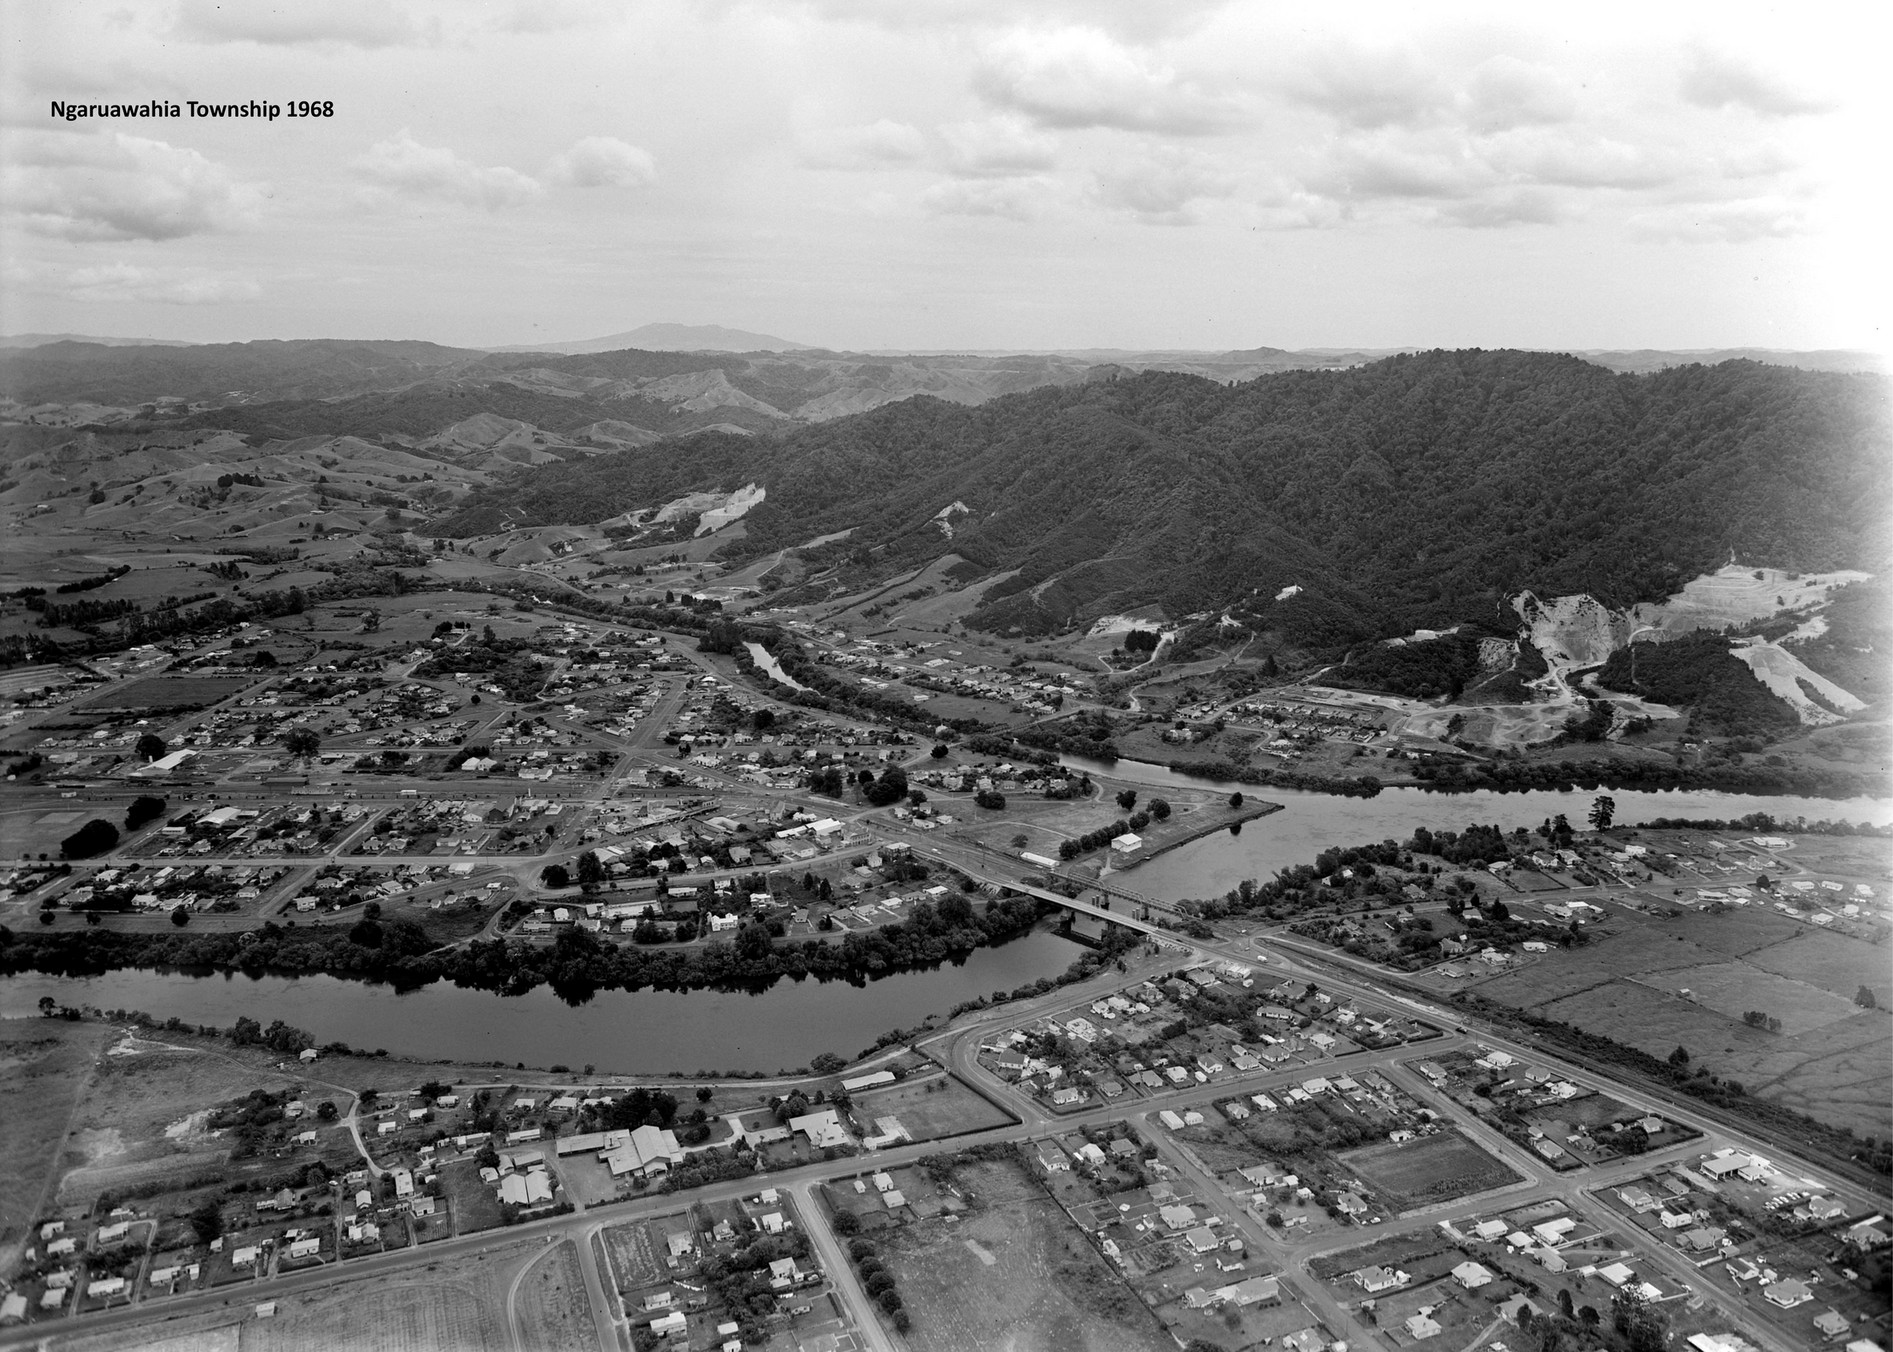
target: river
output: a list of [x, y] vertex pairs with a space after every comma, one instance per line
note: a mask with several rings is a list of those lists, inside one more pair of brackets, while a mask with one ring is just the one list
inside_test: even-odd
[[324, 1042], [336, 1040], [405, 1057], [545, 1067], [595, 1065], [602, 1073], [793, 1070], [826, 1050], [851, 1059], [892, 1028], [912, 1027], [967, 1000], [1063, 973], [1085, 950], [1044, 928], [1000, 946], [975, 950], [964, 963], [886, 977], [863, 985], [782, 980], [763, 993], [604, 991], [574, 1008], [545, 987], [510, 998], [439, 982], [411, 992], [341, 978], [187, 974], [136, 969], [79, 979], [27, 974], [0, 979], [0, 1018], [35, 1014], [42, 995], [68, 1005], [139, 1011], [227, 1028], [243, 1015], [267, 1025], [278, 1018]]
[[807, 691], [807, 687], [788, 677], [774, 656], [759, 643], [746, 643], [745, 645], [756, 665], [763, 670], [774, 680], [797, 691]]
[[1218, 833], [1169, 851], [1121, 873], [1119, 882], [1132, 890], [1162, 901], [1220, 896], [1246, 879], [1267, 880], [1284, 867], [1310, 862], [1326, 847], [1410, 837], [1416, 826], [1459, 831], [1469, 824], [1533, 827], [1561, 812], [1582, 831], [1593, 798], [1606, 793], [1616, 801], [1616, 821], [1627, 826], [1659, 817], [1732, 819], [1763, 811], [1778, 819], [1842, 820], [1880, 825], [1893, 823], [1893, 799], [1829, 799], [1697, 791], [1597, 790], [1445, 793], [1409, 787], [1387, 788], [1373, 798], [1351, 798], [1308, 791], [1193, 778], [1151, 763], [1123, 760], [1111, 764], [1069, 755], [1063, 763], [1090, 774], [1152, 787], [1243, 792], [1246, 797], [1282, 804], [1283, 810], [1244, 824], [1240, 834]]

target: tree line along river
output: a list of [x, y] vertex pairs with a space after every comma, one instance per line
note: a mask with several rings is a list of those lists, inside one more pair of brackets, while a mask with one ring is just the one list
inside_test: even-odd
[[[45, 994], [64, 1004], [134, 1011], [227, 1027], [240, 1015], [302, 1027], [317, 1038], [416, 1058], [597, 1067], [602, 1071], [690, 1074], [700, 1070], [766, 1072], [803, 1066], [822, 1051], [852, 1057], [893, 1027], [912, 1027], [963, 1002], [1060, 975], [1083, 950], [1043, 927], [1010, 942], [974, 950], [963, 962], [898, 973], [862, 984], [782, 980], [762, 992], [604, 990], [573, 1006], [546, 987], [510, 997], [438, 982], [413, 991], [325, 976], [282, 977], [133, 970], [80, 979], [28, 974], [0, 979], [0, 1016], [34, 1017]], [[1581, 790], [1442, 794], [1389, 788], [1370, 800], [1193, 779], [1154, 765], [1124, 761], [1109, 766], [1068, 756], [1066, 763], [1098, 775], [1153, 787], [1237, 790], [1283, 804], [1283, 810], [1248, 824], [1242, 832], [1210, 835], [1121, 873], [1123, 886], [1160, 900], [1218, 896], [1246, 879], [1269, 879], [1281, 868], [1308, 862], [1328, 846], [1408, 838], [1416, 827], [1458, 830], [1471, 823], [1530, 827], [1561, 812], [1580, 825], [1595, 794]], [[1619, 825], [1658, 818], [1733, 819], [1761, 811], [1784, 823], [1798, 818], [1893, 823], [1893, 799], [1830, 800], [1693, 791], [1612, 791]]]

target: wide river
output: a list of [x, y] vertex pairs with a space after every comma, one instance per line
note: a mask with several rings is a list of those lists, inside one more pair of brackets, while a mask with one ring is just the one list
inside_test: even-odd
[[774, 1071], [799, 1068], [825, 1050], [852, 1059], [891, 1028], [909, 1028], [966, 1000], [1060, 974], [1086, 950], [1042, 928], [1000, 947], [978, 949], [962, 964], [894, 975], [859, 986], [783, 979], [762, 993], [602, 991], [580, 1006], [567, 1005], [546, 986], [513, 997], [437, 983], [401, 994], [388, 986], [321, 976], [295, 978], [134, 970], [75, 980], [32, 973], [0, 979], [0, 1018], [35, 1014], [42, 995], [70, 1005], [129, 1010], [227, 1028], [246, 1015], [267, 1025], [278, 1018], [324, 1042], [336, 1040], [405, 1057], [544, 1067], [595, 1065], [602, 1072]]
[[[601, 992], [582, 1006], [568, 1006], [548, 989], [508, 998], [440, 983], [402, 995], [387, 987], [322, 977], [293, 979], [131, 972], [77, 980], [31, 975], [0, 979], [0, 1016], [30, 1014], [43, 994], [66, 1003], [133, 1010], [226, 1027], [244, 1014], [266, 1023], [279, 1018], [318, 1037], [412, 1057], [544, 1066], [592, 1064], [611, 1072], [773, 1071], [801, 1066], [824, 1050], [851, 1057], [893, 1027], [910, 1027], [965, 1000], [1062, 972], [1082, 951], [1056, 934], [1040, 931], [1012, 943], [974, 953], [965, 964], [893, 976], [861, 986], [784, 981], [758, 995], [705, 992]], [[1217, 896], [1247, 879], [1267, 880], [1283, 867], [1310, 861], [1327, 846], [1407, 838], [1417, 826], [1457, 830], [1472, 823], [1530, 827], [1561, 812], [1581, 829], [1594, 794], [1589, 791], [1446, 794], [1397, 787], [1365, 799], [1193, 779], [1155, 765], [1123, 760], [1111, 766], [1066, 757], [1072, 767], [1154, 788], [1208, 788], [1281, 803], [1283, 810], [1246, 824], [1238, 835], [1220, 831], [1123, 872], [1124, 886], [1161, 900]], [[1618, 823], [1629, 825], [1659, 817], [1731, 819], [1762, 811], [1786, 822], [1798, 818], [1893, 823], [1893, 799], [1837, 800], [1687, 791], [1612, 791]]]
[[1560, 813], [1582, 831], [1593, 798], [1605, 793], [1616, 801], [1616, 824], [1631, 825], [1661, 817], [1729, 820], [1760, 812], [1784, 822], [1799, 818], [1885, 825], [1893, 822], [1893, 799], [1830, 799], [1736, 794], [1712, 791], [1634, 791], [1628, 790], [1443, 793], [1414, 788], [1389, 788], [1372, 798], [1348, 798], [1306, 791], [1193, 778], [1153, 764], [1122, 759], [1113, 765], [1078, 757], [1064, 757], [1065, 764], [1099, 776], [1155, 788], [1241, 791], [1248, 798], [1283, 804], [1283, 810], [1245, 824], [1238, 835], [1219, 832], [1124, 870], [1119, 881], [1127, 888], [1159, 900], [1218, 897], [1246, 879], [1268, 880], [1284, 867], [1310, 862], [1327, 846], [1408, 839], [1417, 826], [1458, 831], [1471, 824], [1532, 827]]

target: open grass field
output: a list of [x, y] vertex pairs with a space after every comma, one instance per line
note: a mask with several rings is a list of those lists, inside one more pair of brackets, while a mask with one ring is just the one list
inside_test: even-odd
[[513, 1352], [514, 1343], [506, 1322], [505, 1293], [522, 1263], [544, 1253], [544, 1245], [518, 1245], [442, 1261], [428, 1270], [344, 1280], [306, 1293], [276, 1297], [277, 1312], [272, 1319], [256, 1319], [242, 1293], [236, 1293], [231, 1307], [142, 1327], [134, 1343], [122, 1331], [61, 1340], [61, 1352], [116, 1352], [135, 1345], [142, 1352], [440, 1352]]
[[1022, 1165], [982, 1165], [972, 1186], [987, 1204], [957, 1221], [928, 1220], [877, 1233], [876, 1239], [914, 1323], [903, 1343], [914, 1352], [960, 1352], [973, 1348], [1004, 1348], [1019, 1352], [1174, 1352], [1175, 1344], [1139, 1298], [1112, 1272], [1065, 1213], [1025, 1176]]
[[1521, 1176], [1456, 1131], [1450, 1130], [1403, 1143], [1383, 1142], [1337, 1155], [1338, 1160], [1374, 1187], [1393, 1198], [1402, 1210], [1453, 1199], [1520, 1181]]
[[643, 1222], [610, 1227], [601, 1232], [612, 1278], [621, 1291], [629, 1291], [661, 1281], [665, 1274], [665, 1264], [658, 1257], [650, 1229]]
[[204, 708], [228, 698], [255, 682], [252, 678], [205, 676], [154, 676], [110, 689], [77, 706], [89, 710], [155, 708]]
[[1789, 938], [1743, 955], [1746, 963], [1770, 973], [1825, 990], [1851, 1003], [1859, 987], [1864, 985], [1874, 992], [1877, 1006], [1893, 1006], [1893, 958], [1887, 949], [1843, 935], [1826, 933], [1787, 921], [1794, 929]]
[[1632, 981], [1614, 981], [1541, 1007], [1539, 1013], [1572, 1023], [1661, 1057], [1680, 1045], [1690, 1052], [1693, 1064], [1739, 1080], [1750, 1093], [1777, 1099], [1825, 1121], [1875, 1135], [1885, 1131], [1886, 1104], [1893, 1095], [1893, 1011], [1864, 1011], [1795, 1036], [1757, 1031], [1708, 1007], [1671, 996]]
[[596, 1352], [597, 1333], [575, 1243], [564, 1239], [544, 1252], [521, 1279], [512, 1302], [514, 1333], [518, 1346], [538, 1352]]
[[207, 1173], [243, 1174], [244, 1167], [224, 1168], [231, 1142], [206, 1130], [204, 1115], [209, 1109], [259, 1088], [276, 1092], [302, 1082], [206, 1052], [169, 1050], [148, 1042], [138, 1042], [134, 1054], [103, 1056], [86, 1090], [62, 1164], [67, 1170], [59, 1186], [62, 1201], [87, 1201], [102, 1191], [162, 1180], [179, 1184]]
[[[1750, 1093], [1776, 1098], [1823, 1120], [1877, 1135], [1885, 1130], [1885, 1104], [1893, 1094], [1893, 969], [1883, 948], [1843, 935], [1819, 931], [1758, 906], [1713, 913], [1688, 912], [1663, 921], [1611, 912], [1609, 937], [1581, 948], [1556, 951], [1540, 962], [1474, 986], [1481, 995], [1601, 1034], [1663, 1058], [1682, 1045], [1697, 1064], [1740, 1081]], [[1749, 1028], [1740, 1020], [1751, 1009], [1781, 1019], [1783, 1032], [1772, 1034]], [[1863, 1012], [1852, 1003], [1862, 984], [1874, 992], [1879, 1009]], [[1839, 844], [1857, 848], [1878, 843], [1842, 839]], [[1681, 989], [1690, 989], [1696, 999], [1678, 998]]]
[[1744, 961], [1675, 969], [1640, 980], [1660, 991], [1678, 993], [1687, 990], [1698, 1003], [1739, 1021], [1747, 1011], [1760, 1011], [1780, 1019], [1784, 1035], [1793, 1036], [1851, 1016], [1857, 1008], [1852, 1001], [1836, 994], [1753, 967]]
[[0, 1020], [0, 1103], [4, 1104], [7, 1129], [0, 1133], [0, 1260], [9, 1259], [23, 1241], [47, 1182], [55, 1167], [67, 1124], [107, 1033], [96, 1025], [46, 1020]]
[[885, 1116], [896, 1116], [914, 1141], [924, 1141], [1005, 1125], [1013, 1119], [950, 1075], [936, 1075], [861, 1094], [853, 1099], [853, 1114], [864, 1124]]

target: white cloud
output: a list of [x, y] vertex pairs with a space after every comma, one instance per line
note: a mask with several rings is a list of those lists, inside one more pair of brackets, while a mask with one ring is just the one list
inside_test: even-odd
[[1443, 222], [1473, 228], [1500, 228], [1518, 225], [1553, 225], [1567, 216], [1556, 194], [1537, 188], [1503, 190], [1478, 196], [1439, 208], [1437, 219]]
[[425, 147], [405, 128], [396, 137], [375, 144], [355, 165], [373, 185], [390, 191], [484, 207], [489, 211], [518, 206], [542, 196], [543, 189], [537, 181], [506, 166], [482, 167], [464, 159], [445, 147]]
[[582, 139], [553, 159], [548, 167], [548, 177], [555, 182], [579, 188], [603, 187], [636, 188], [650, 185], [657, 178], [653, 157], [646, 151], [614, 137], [594, 136]]
[[803, 132], [797, 139], [803, 164], [816, 168], [858, 170], [894, 167], [919, 161], [926, 154], [926, 142], [921, 132], [909, 124], [883, 118], [874, 122], [861, 125], [813, 129]]
[[1405, 49], [1373, 49], [1350, 43], [1330, 43], [1309, 53], [1301, 70], [1287, 79], [1288, 92], [1300, 101], [1324, 111], [1346, 125], [1366, 129], [1413, 125], [1430, 120], [1451, 101], [1448, 89], [1438, 75]]
[[1229, 99], [1213, 95], [1167, 66], [1156, 66], [1142, 53], [1093, 28], [1067, 28], [1051, 31], [1014, 31], [988, 45], [975, 72], [975, 85], [989, 101], [1024, 114], [1044, 126], [1071, 129], [1095, 127], [1176, 135], [1207, 134], [1232, 124], [1237, 110]]
[[1834, 102], [1810, 93], [1744, 59], [1727, 54], [1700, 51], [1681, 78], [1680, 91], [1687, 102], [1710, 109], [1738, 106], [1766, 116], [1781, 117], [1829, 112], [1837, 106]]
[[1669, 207], [1631, 217], [1631, 230], [1646, 237], [1678, 241], [1747, 242], [1760, 239], [1791, 237], [1810, 233], [1816, 228], [1805, 203], [1783, 197], [1772, 196]]
[[1577, 90], [1566, 76], [1545, 66], [1502, 55], [1489, 58], [1473, 71], [1465, 91], [1468, 124], [1476, 131], [1489, 132], [1530, 125], [1549, 125], [1569, 121], [1578, 114]]
[[1534, 183], [1586, 188], [1638, 189], [1663, 186], [1674, 182], [1683, 175], [1683, 167], [1670, 156], [1594, 134], [1556, 129], [1528, 128], [1482, 144], [1483, 157], [1503, 174]]
[[31, 231], [76, 240], [168, 240], [252, 223], [260, 205], [260, 191], [235, 180], [225, 168], [198, 152], [154, 140], [115, 133], [103, 136], [47, 135], [16, 140], [0, 187], [7, 213]]
[[1016, 116], [1003, 116], [953, 124], [939, 129], [948, 149], [948, 165], [954, 173], [969, 176], [1005, 176], [1040, 172], [1054, 167], [1058, 141]]
[[1149, 223], [1178, 225], [1195, 223], [1194, 205], [1205, 200], [1229, 197], [1236, 189], [1236, 177], [1207, 157], [1175, 151], [1155, 152], [1138, 160], [1116, 162], [1098, 174], [1093, 195], [1102, 205], [1130, 212]]
[[939, 183], [921, 194], [921, 206], [933, 214], [946, 215], [988, 216], [1022, 221], [1031, 219], [1038, 214], [1038, 207], [1051, 185], [1044, 179], [1005, 178], [1001, 179], [959, 179]]
[[418, 24], [409, 8], [382, 0], [323, 0], [315, 5], [302, 0], [184, 0], [177, 12], [173, 31], [183, 38], [212, 43], [252, 43], [271, 46], [329, 45], [373, 49], [412, 45], [434, 40], [438, 32], [437, 26]]
[[63, 290], [74, 299], [95, 302], [121, 302], [136, 301], [183, 305], [217, 304], [256, 299], [262, 290], [253, 278], [209, 269], [191, 268], [146, 268], [122, 263], [79, 268], [66, 275]]

